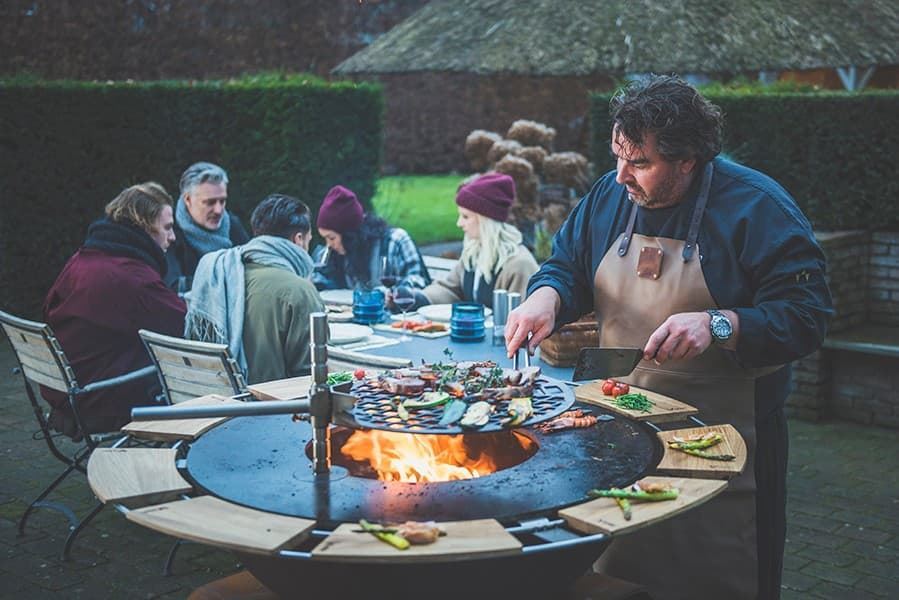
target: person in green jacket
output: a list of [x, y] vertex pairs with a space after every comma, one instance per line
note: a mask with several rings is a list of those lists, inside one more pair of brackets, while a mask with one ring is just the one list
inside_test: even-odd
[[304, 203], [290, 196], [274, 194], [264, 199], [253, 212], [251, 222], [254, 237], [245, 245], [208, 254], [201, 259], [196, 272], [185, 329], [185, 338], [229, 344], [230, 351], [244, 372], [249, 384], [310, 374], [310, 313], [325, 310], [321, 298], [309, 278], [314, 267], [307, 251], [311, 228], [309, 209]]

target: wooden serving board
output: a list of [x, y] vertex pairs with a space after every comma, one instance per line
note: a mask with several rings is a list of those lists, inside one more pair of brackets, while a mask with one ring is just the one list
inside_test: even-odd
[[648, 412], [630, 410], [621, 408], [616, 405], [613, 397], [603, 395], [601, 388], [604, 380], [597, 380], [580, 385], [574, 389], [576, 399], [588, 403], [600, 406], [614, 413], [638, 420], [649, 420], [655, 422], [677, 421], [698, 413], [696, 408], [667, 396], [648, 390], [631, 385], [630, 393], [642, 393], [650, 400], [654, 402], [652, 409]]
[[[656, 469], [660, 473], [689, 477], [700, 477], [722, 479], [729, 479], [741, 473], [745, 466], [747, 458], [747, 449], [744, 439], [734, 427], [728, 424], [708, 426], [658, 432], [658, 436], [664, 449], [664, 454]], [[732, 461], [717, 461], [688, 454], [668, 447], [668, 442], [675, 437], [685, 439], [705, 434], [709, 432], [719, 432], [724, 437], [724, 441], [706, 450], [713, 454], [729, 454], [737, 457]]]
[[273, 554], [298, 542], [315, 525], [314, 521], [270, 513], [244, 507], [210, 496], [203, 496], [129, 511], [126, 516], [129, 520], [168, 535], [238, 551], [260, 554]]
[[301, 376], [248, 385], [247, 389], [253, 396], [259, 400], [289, 400], [307, 397], [311, 383], [311, 376]]
[[[121, 431], [139, 438], [160, 441], [193, 440], [213, 427], [227, 419], [227, 417], [215, 417], [213, 418], [202, 418], [175, 420], [143, 421], [134, 421], [124, 426]], [[218, 395], [207, 395], [182, 402], [176, 406], [193, 406], [235, 403], [239, 400]]]
[[723, 491], [727, 485], [725, 481], [651, 476], [640, 481], [669, 483], [680, 491], [677, 499], [655, 502], [646, 502], [632, 501], [632, 520], [625, 520], [623, 513], [613, 498], [599, 498], [574, 506], [559, 511], [559, 516], [566, 520], [571, 528], [585, 534], [592, 534], [601, 532], [613, 535], [619, 535], [645, 527], [663, 519], [667, 519], [707, 501]]
[[[449, 336], [450, 332], [448, 324], [442, 324], [447, 328], [443, 331], [431, 332], [420, 332], [409, 330], [407, 330], [407, 334], [411, 336], [416, 336], [429, 339], [434, 339]], [[375, 330], [390, 332], [401, 335], [403, 331], [402, 329], [393, 327], [390, 324], [384, 323], [372, 325]]]
[[131, 508], [171, 500], [191, 491], [193, 487], [179, 473], [175, 465], [176, 450], [165, 448], [99, 448], [92, 453], [87, 468], [87, 477], [92, 490], [99, 500], [105, 503], [119, 503]]
[[442, 561], [457, 560], [520, 554], [522, 543], [505, 530], [499, 522], [491, 519], [478, 520], [438, 523], [447, 534], [431, 544], [410, 546], [407, 550], [399, 550], [368, 533], [355, 531], [361, 528], [356, 523], [346, 523], [341, 525], [312, 551], [313, 558], [351, 562], [357, 561], [391, 563], [402, 562], [427, 562], [438, 558]]

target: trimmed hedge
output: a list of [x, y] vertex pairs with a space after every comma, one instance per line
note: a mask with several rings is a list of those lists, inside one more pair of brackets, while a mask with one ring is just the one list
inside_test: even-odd
[[189, 164], [204, 159], [224, 166], [230, 177], [228, 208], [236, 213], [249, 229], [248, 217], [255, 205], [269, 193], [280, 192], [299, 197], [315, 212], [328, 187], [340, 183], [354, 189], [365, 206], [370, 206], [380, 168], [383, 102], [378, 86], [347, 82], [329, 83], [314, 77], [268, 75], [224, 82], [196, 82], [100, 83], [0, 81], [0, 194], [4, 202], [0, 227], [0, 282], [0, 307], [24, 315], [39, 316], [42, 299], [68, 257], [81, 245], [89, 223], [103, 214], [103, 207], [126, 186], [151, 179], [162, 184], [176, 200], [180, 175]]
[[[710, 91], [703, 94], [725, 111], [724, 152], [732, 159], [772, 176], [791, 193], [816, 228], [820, 230], [849, 229], [899, 229], [899, 178], [897, 172], [899, 149], [899, 93], [892, 91], [873, 91], [860, 94], [842, 93], [749, 93]], [[609, 152], [610, 122], [608, 107], [611, 93], [601, 93], [591, 97], [591, 153], [599, 174], [615, 167]]]

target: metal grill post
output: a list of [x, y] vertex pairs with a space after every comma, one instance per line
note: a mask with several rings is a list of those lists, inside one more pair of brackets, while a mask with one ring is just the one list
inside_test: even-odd
[[332, 409], [332, 401], [330, 388], [327, 384], [328, 369], [327, 362], [327, 347], [329, 332], [327, 314], [322, 312], [317, 312], [310, 315], [312, 370], [312, 383], [310, 397], [310, 412], [313, 431], [312, 449], [315, 474], [329, 474], [331, 464], [330, 447], [330, 424]]

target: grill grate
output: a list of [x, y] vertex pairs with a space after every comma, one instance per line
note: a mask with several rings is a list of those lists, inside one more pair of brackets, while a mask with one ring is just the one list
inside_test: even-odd
[[[396, 405], [392, 399], [396, 396], [367, 381], [355, 381], [351, 392], [356, 398], [353, 414], [355, 419], [360, 426], [366, 428], [407, 433], [436, 434], [486, 433], [509, 429], [500, 422], [507, 417], [508, 400], [500, 400], [492, 403], [496, 408], [484, 426], [476, 428], [464, 428], [456, 424], [448, 426], [438, 424], [443, 415], [444, 406], [409, 410], [409, 418], [404, 421], [397, 412]], [[575, 401], [574, 394], [568, 386], [553, 379], [541, 376], [536, 381], [532, 396], [533, 415], [518, 427], [528, 427], [550, 419], [569, 409]]]

